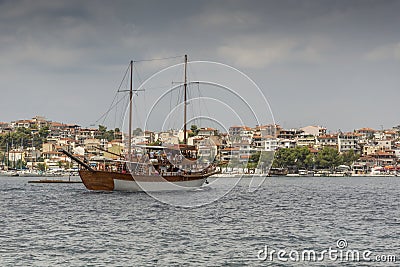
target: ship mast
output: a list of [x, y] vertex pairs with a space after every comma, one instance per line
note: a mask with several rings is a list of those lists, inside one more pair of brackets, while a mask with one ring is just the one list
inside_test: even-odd
[[187, 145], [187, 55], [185, 55], [184, 73], [184, 144]]
[[128, 161], [132, 160], [131, 159], [131, 155], [132, 145], [131, 146], [132, 138], [132, 109], [133, 91], [133, 62], [131, 59], [130, 66], [130, 81], [129, 100], [129, 121], [128, 132], [129, 130], [128, 137]]

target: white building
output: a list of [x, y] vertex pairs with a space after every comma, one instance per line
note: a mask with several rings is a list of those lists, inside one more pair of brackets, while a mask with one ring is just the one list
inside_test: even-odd
[[318, 136], [325, 135], [327, 129], [325, 127], [317, 126], [307, 126], [299, 129], [304, 132], [304, 135], [309, 135]]
[[312, 147], [317, 144], [317, 139], [315, 135], [307, 134], [302, 133], [298, 138], [297, 136], [296, 144], [297, 146], [301, 146]]
[[278, 147], [281, 148], [295, 148], [296, 146], [296, 141], [291, 139], [278, 139]]
[[213, 162], [217, 155], [218, 151], [217, 145], [210, 139], [208, 138], [201, 140], [199, 144], [198, 145], [198, 158], [200, 161], [201, 162], [209, 162], [207, 163]]
[[278, 140], [272, 136], [264, 136], [266, 137], [260, 136], [253, 136], [253, 145], [256, 150], [261, 151], [273, 151], [277, 150], [278, 146]]
[[358, 152], [360, 149], [358, 145], [358, 135], [353, 133], [340, 133], [338, 136], [338, 152], [340, 153], [347, 152], [351, 150], [355, 151], [353, 152]]

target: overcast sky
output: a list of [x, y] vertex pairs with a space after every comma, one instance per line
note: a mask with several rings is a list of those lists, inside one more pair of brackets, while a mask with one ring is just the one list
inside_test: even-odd
[[[189, 60], [209, 60], [228, 64], [244, 72], [258, 84], [271, 105], [276, 122], [286, 128], [310, 125], [322, 125], [332, 131], [357, 129], [362, 127], [389, 128], [400, 124], [400, 1], [352, 1], [348, 0], [338, 1], [147, 1], [12, 1], [0, 1], [0, 121], [9, 121], [41, 115], [51, 120], [88, 126], [96, 121], [108, 108], [130, 59], [145, 59], [189, 54]], [[152, 73], [143, 67], [143, 79]]]

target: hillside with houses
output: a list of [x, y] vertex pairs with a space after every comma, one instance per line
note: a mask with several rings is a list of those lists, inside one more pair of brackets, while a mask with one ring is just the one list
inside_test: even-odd
[[[213, 159], [213, 163], [218, 163], [223, 172], [230, 174], [235, 173], [254, 173], [267, 174], [273, 159], [272, 170], [282, 174], [315, 173], [322, 171], [336, 172], [340, 169], [350, 175], [378, 173], [379, 174], [392, 174], [396, 172], [400, 157], [400, 126], [378, 130], [367, 128], [356, 129], [351, 132], [328, 132], [325, 127], [317, 126], [308, 126], [296, 129], [285, 129], [278, 125], [270, 125], [249, 126], [230, 126], [228, 134], [213, 128], [192, 126], [188, 132], [188, 145], [195, 146], [198, 154], [198, 158]], [[37, 116], [31, 119], [18, 120], [9, 122], [0, 122], [0, 168], [3, 172], [28, 170], [45, 172], [64, 171], [75, 171], [78, 166], [59, 150], [63, 149], [88, 162], [94, 166], [102, 161], [117, 159], [126, 152], [124, 141], [127, 139], [119, 129], [109, 129], [101, 125], [96, 128], [86, 128], [78, 125], [51, 121], [43, 117]], [[139, 128], [133, 131], [133, 143], [138, 146], [169, 144], [181, 144], [184, 137], [183, 131], [173, 129], [161, 132], [143, 131]]]

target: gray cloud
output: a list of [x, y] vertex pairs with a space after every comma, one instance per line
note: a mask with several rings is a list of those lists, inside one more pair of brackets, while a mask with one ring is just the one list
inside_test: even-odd
[[[0, 82], [2, 114], [0, 121], [24, 118], [40, 114], [53, 119], [89, 125], [106, 110], [129, 60], [189, 54], [191, 59], [222, 61], [242, 69], [259, 83], [270, 101], [278, 121], [288, 127], [310, 124], [322, 124], [332, 129], [349, 129], [366, 126], [376, 127], [382, 124], [389, 127], [399, 123], [395, 114], [399, 113], [398, 104], [394, 101], [400, 81], [398, 77], [399, 55], [400, 1], [218, 1], [214, 2], [186, 1], [0, 1]], [[164, 61], [141, 64], [140, 72], [144, 78], [164, 65]]]

